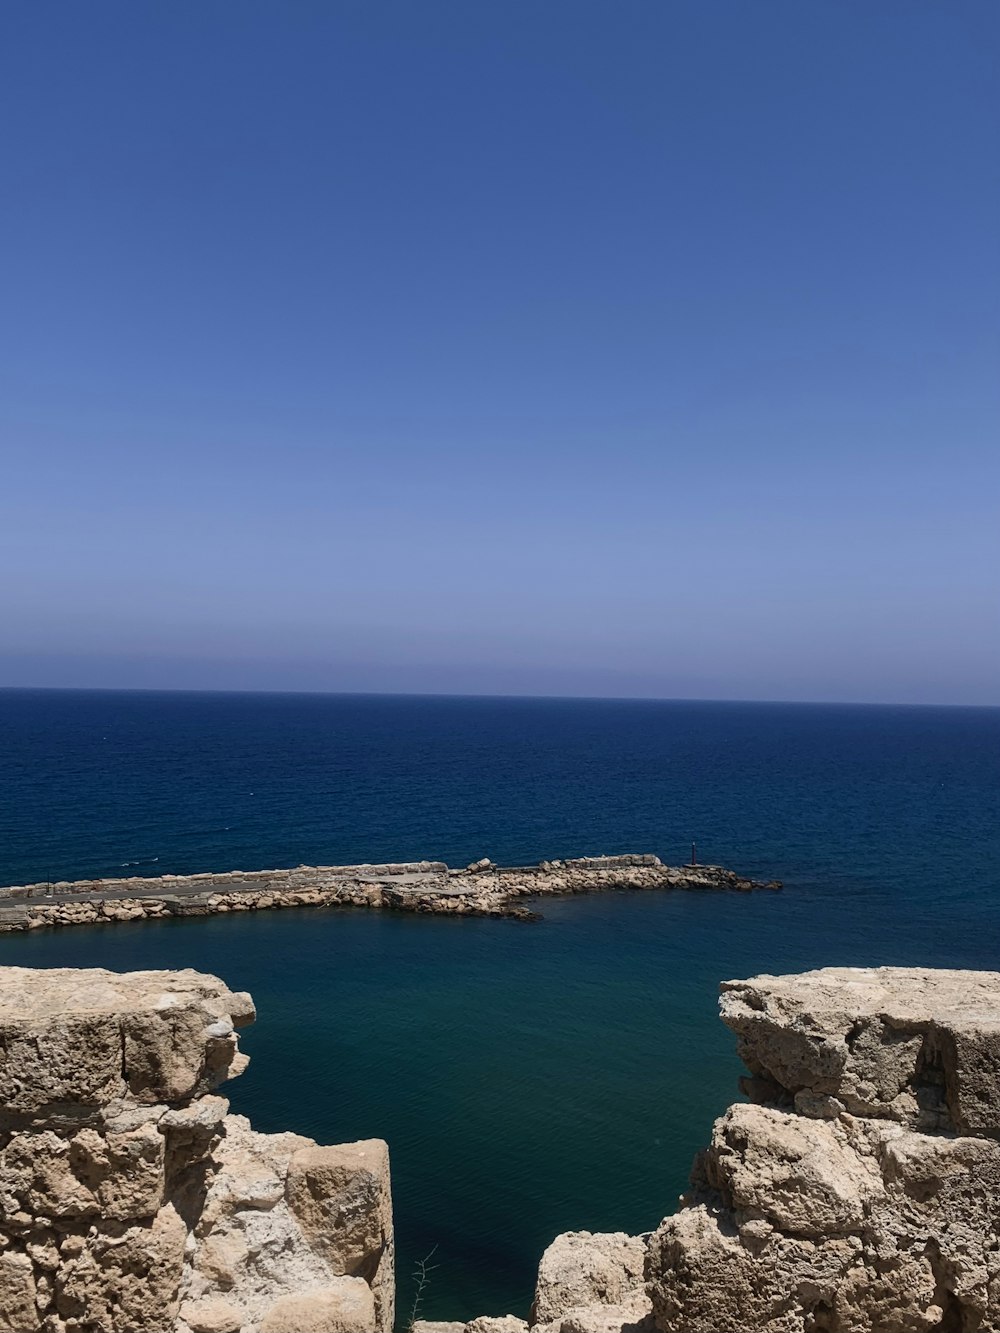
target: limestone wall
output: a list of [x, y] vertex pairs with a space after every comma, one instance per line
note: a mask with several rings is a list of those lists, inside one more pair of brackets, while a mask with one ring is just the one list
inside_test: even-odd
[[215, 1089], [246, 1066], [234, 1029], [255, 1017], [249, 995], [232, 993], [218, 978], [190, 971], [117, 974], [101, 970], [1, 968], [0, 973], [0, 1333], [330, 1333], [388, 1333], [393, 1323], [393, 1240], [387, 1147], [379, 1140], [325, 1147], [294, 1133], [259, 1135]]

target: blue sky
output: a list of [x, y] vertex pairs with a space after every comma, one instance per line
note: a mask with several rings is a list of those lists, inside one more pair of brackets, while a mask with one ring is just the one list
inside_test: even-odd
[[3, 207], [0, 211], [1, 684], [473, 692], [1000, 703], [1000, 178], [999, 7], [995, 0], [559, 0], [126, 3], [7, 0], [0, 14]]

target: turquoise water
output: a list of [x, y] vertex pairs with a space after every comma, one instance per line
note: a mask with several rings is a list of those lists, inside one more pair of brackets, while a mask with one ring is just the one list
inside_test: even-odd
[[254, 1062], [231, 1088], [233, 1104], [263, 1129], [294, 1128], [328, 1141], [384, 1135], [392, 1151], [404, 1314], [413, 1261], [436, 1245], [428, 1316], [527, 1310], [538, 1254], [556, 1232], [570, 1228], [645, 1230], [670, 1210], [712, 1119], [733, 1097], [738, 1069], [731, 1040], [714, 1015], [721, 978], [838, 962], [1000, 966], [1000, 711], [551, 701], [66, 693], [0, 691], [0, 881], [115, 873], [137, 860], [148, 873], [422, 856], [516, 862], [572, 853], [649, 849], [682, 860], [693, 837], [705, 857], [787, 882], [781, 895], [624, 894], [545, 903], [540, 924], [305, 911], [0, 937], [0, 961], [30, 965], [194, 966], [253, 992], [262, 1016], [243, 1040]]

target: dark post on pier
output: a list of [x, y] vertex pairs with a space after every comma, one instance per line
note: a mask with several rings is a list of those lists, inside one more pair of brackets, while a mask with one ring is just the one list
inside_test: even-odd
[[692, 841], [691, 846], [691, 855], [690, 866], [697, 866], [696, 842]]

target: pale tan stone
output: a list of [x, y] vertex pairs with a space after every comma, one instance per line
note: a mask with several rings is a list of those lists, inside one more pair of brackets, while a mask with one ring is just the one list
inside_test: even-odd
[[514, 1314], [480, 1314], [480, 1317], [465, 1326], [465, 1333], [528, 1333], [528, 1325]]
[[895, 1119], [932, 1132], [943, 1128], [966, 1134], [1000, 1134], [1000, 973], [921, 968], [847, 968], [839, 967], [782, 977], [763, 976], [723, 984], [722, 1020], [738, 1034], [740, 1055], [753, 1074], [790, 1099], [804, 1092], [837, 1098], [852, 1114]]
[[128, 1220], [151, 1217], [163, 1203], [165, 1146], [163, 1137], [155, 1123], [146, 1123], [138, 1128], [122, 1133], [112, 1133], [102, 1136], [92, 1129], [85, 1129], [70, 1140], [70, 1162], [73, 1173], [96, 1199], [101, 1216], [108, 1219]]
[[52, 1217], [74, 1217], [96, 1214], [98, 1207], [96, 1197], [72, 1170], [70, 1141], [53, 1131], [44, 1130], [37, 1133], [15, 1133], [0, 1154], [0, 1204], [8, 1219], [21, 1209], [31, 1215], [46, 1215]]
[[180, 1317], [189, 1327], [192, 1333], [239, 1333], [244, 1323], [244, 1311], [228, 1301], [218, 1298], [207, 1298], [199, 1300], [186, 1302], [181, 1306]]
[[708, 1184], [720, 1191], [728, 1206], [743, 1219], [762, 1217], [776, 1229], [801, 1236], [820, 1238], [860, 1232], [876, 1201], [884, 1199], [885, 1192], [878, 1166], [871, 1156], [859, 1154], [847, 1132], [838, 1124], [814, 1120], [764, 1107], [736, 1105], [716, 1123], [705, 1167]]
[[271, 1306], [260, 1323], [260, 1333], [378, 1333], [373, 1296], [370, 1287], [361, 1278], [340, 1277], [332, 1279], [327, 1287], [303, 1293], [282, 1296]]
[[242, 1230], [226, 1230], [211, 1233], [198, 1244], [194, 1262], [197, 1269], [211, 1285], [223, 1291], [228, 1291], [236, 1285], [249, 1257], [249, 1249]]
[[650, 1306], [645, 1291], [644, 1268], [646, 1245], [645, 1239], [620, 1233], [571, 1232], [558, 1236], [545, 1251], [540, 1262], [531, 1320], [534, 1325], [551, 1327], [552, 1333], [559, 1333], [563, 1324], [570, 1322], [597, 1324], [637, 1323], [649, 1314]]
[[[239, 1073], [246, 1060], [237, 1052], [234, 1026], [253, 1015], [249, 997], [232, 993], [217, 979], [192, 972], [125, 974], [0, 968], [0, 1087], [8, 1101], [0, 1110], [0, 1333], [260, 1333], [263, 1325], [353, 1333], [388, 1333], [392, 1314], [392, 1233], [387, 1154], [383, 1143], [324, 1150], [298, 1134], [259, 1135], [210, 1090], [222, 1079]], [[312, 1193], [294, 1212], [285, 1194], [292, 1159], [301, 1153], [294, 1180]], [[327, 1207], [325, 1189], [335, 1190], [336, 1201]]]
[[65, 1261], [57, 1272], [55, 1283], [56, 1312], [64, 1319], [74, 1320], [81, 1333], [133, 1333], [140, 1329], [147, 1333], [172, 1333], [178, 1312], [186, 1232], [185, 1224], [169, 1204], [149, 1224], [124, 1227], [110, 1223], [97, 1229], [79, 1256]]
[[32, 1262], [27, 1254], [14, 1252], [0, 1253], [0, 1333], [33, 1333], [38, 1324], [38, 1312], [36, 1308], [36, 1290]]
[[285, 1193], [290, 1207], [310, 1241], [335, 1273], [360, 1276], [370, 1283], [375, 1293], [380, 1330], [392, 1330], [394, 1317], [393, 1233], [388, 1148], [382, 1140], [370, 1140], [328, 1147], [309, 1146], [298, 1150], [290, 1160]]
[[101, 969], [50, 969], [6, 968], [0, 990], [0, 1104], [7, 1116], [35, 1114], [47, 1107], [88, 1108], [104, 1105], [128, 1093], [143, 1103], [168, 1102], [206, 1091], [226, 1077], [236, 1049], [232, 1027], [251, 1020], [254, 1012], [248, 996], [231, 993], [219, 979], [190, 971], [117, 974]]
[[[1000, 1033], [1000, 977], [996, 974], [837, 968], [795, 977], [763, 977], [724, 986], [722, 1016], [741, 1036], [741, 1050], [754, 1075], [753, 1093], [782, 1106], [735, 1106], [716, 1123], [710, 1147], [697, 1162], [686, 1207], [665, 1221], [650, 1241], [646, 1271], [656, 1324], [663, 1333], [717, 1333], [721, 1329], [753, 1329], [755, 1333], [849, 1333], [1000, 1329], [1000, 1147], [991, 1129], [1000, 1119], [992, 1098], [995, 1034]], [[952, 1133], [956, 1125], [990, 1134], [988, 1138]]]
[[482, 1316], [473, 1320], [466, 1325], [466, 1333], [528, 1333], [529, 1327], [525, 1321], [512, 1315], [502, 1316]]

